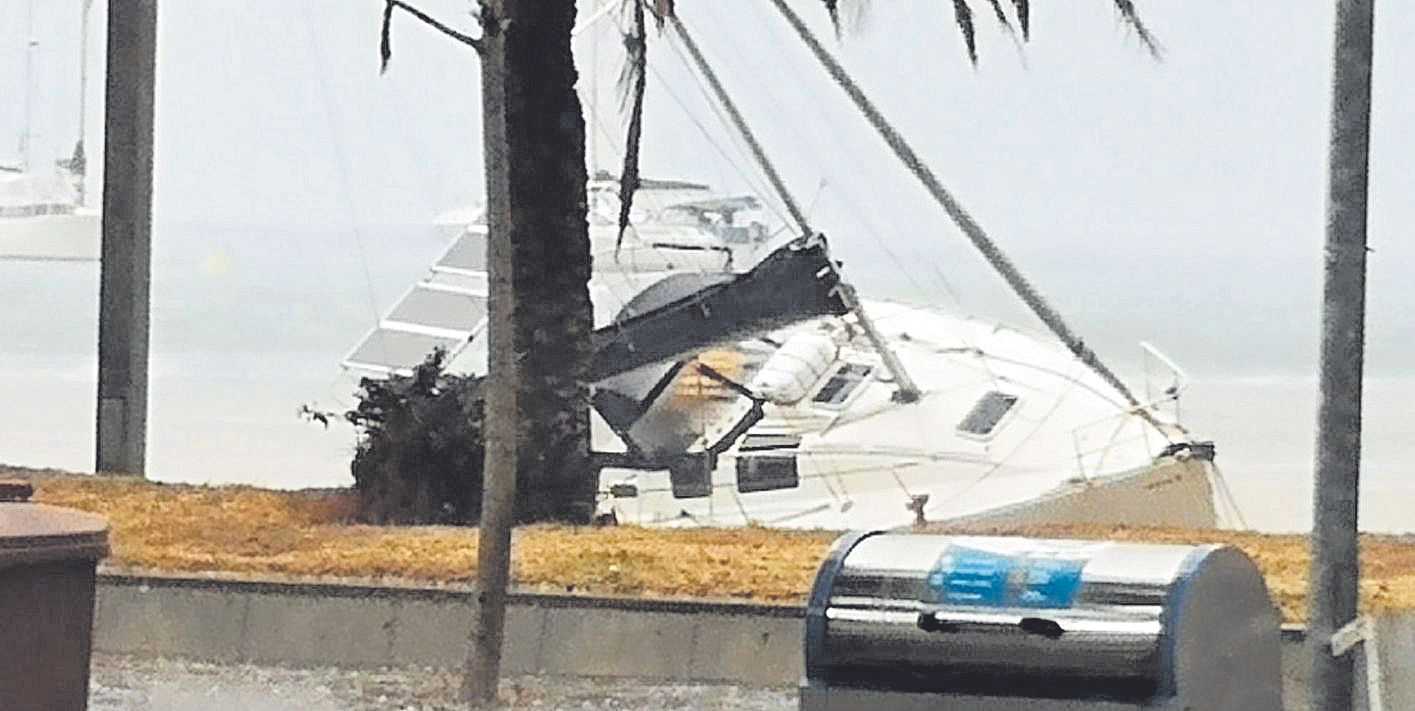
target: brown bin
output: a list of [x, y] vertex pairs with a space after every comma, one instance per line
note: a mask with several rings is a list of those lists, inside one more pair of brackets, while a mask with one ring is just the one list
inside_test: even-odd
[[101, 517], [39, 504], [0, 502], [0, 708], [4, 711], [78, 711], [87, 707], [96, 563], [108, 554], [107, 525]]

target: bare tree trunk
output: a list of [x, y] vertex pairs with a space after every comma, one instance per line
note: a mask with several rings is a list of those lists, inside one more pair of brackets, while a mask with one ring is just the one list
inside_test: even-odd
[[510, 558], [510, 531], [514, 522], [536, 520], [589, 521], [595, 487], [589, 460], [588, 392], [583, 377], [589, 362], [592, 312], [587, 285], [591, 262], [586, 214], [585, 126], [575, 86], [577, 79], [570, 39], [576, 12], [574, 0], [483, 0], [482, 56], [485, 160], [488, 192], [489, 346], [486, 424], [486, 457], [480, 534], [477, 619], [462, 692], [471, 703], [495, 699], [498, 683]]
[[1326, 235], [1320, 395], [1314, 498], [1313, 557], [1308, 636], [1312, 667], [1312, 708], [1334, 711], [1353, 709], [1353, 665], [1351, 653], [1335, 658], [1331, 645], [1332, 634], [1354, 620], [1357, 613], [1359, 573], [1358, 500], [1361, 440], [1364, 337], [1368, 169], [1373, 41], [1373, 0], [1340, 0], [1337, 4]]

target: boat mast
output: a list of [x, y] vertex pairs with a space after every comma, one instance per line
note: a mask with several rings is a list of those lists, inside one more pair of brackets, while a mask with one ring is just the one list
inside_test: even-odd
[[25, 43], [25, 84], [23, 104], [24, 122], [20, 140], [20, 172], [28, 172], [31, 158], [33, 85], [33, 57], [38, 45], [38, 40], [34, 38], [34, 24], [33, 1], [29, 0], [26, 4]]
[[[590, 60], [588, 70], [589, 77], [587, 91], [583, 108], [586, 120], [586, 148], [589, 171], [592, 179], [598, 168], [597, 159], [598, 132], [596, 130], [597, 120], [597, 106], [599, 95], [599, 74], [600, 64], [599, 37], [597, 31], [590, 36]], [[578, 25], [572, 29], [571, 36], [576, 38], [585, 32], [594, 30], [594, 26], [604, 18], [613, 14], [615, 3], [607, 0], [592, 0], [590, 14]]]
[[[590, 54], [589, 100], [586, 107], [587, 126], [586, 131], [588, 135], [587, 152], [589, 167], [589, 173], [593, 177], [598, 169], [597, 154], [598, 132], [595, 123], [597, 116], [597, 104], [599, 96], [599, 32], [592, 32], [590, 38], [591, 49]], [[601, 0], [593, 0], [591, 4], [591, 16], [596, 15], [601, 6]]]
[[1013, 290], [1073, 354], [1121, 395], [1138, 414], [1152, 421], [1146, 410], [1126, 385], [1116, 376], [1065, 322], [1060, 315], [1030, 283], [957, 200], [943, 185], [896, 129], [885, 118], [843, 68], [829, 53], [785, 0], [770, 0], [832, 78], [847, 94], [859, 110], [897, 156], [921, 183]]
[[85, 183], [87, 158], [85, 148], [87, 93], [88, 48], [89, 18], [93, 0], [82, 0], [81, 11], [81, 33], [79, 59], [80, 66], [78, 123], [77, 132], [78, 136], [73, 155], [69, 163], [69, 170], [76, 178], [76, 201], [79, 206], [85, 205], [86, 191]]
[[[803, 235], [812, 236], [817, 234], [810, 226], [804, 213], [728, 93], [679, 18], [675, 14], [670, 21], [675, 32], [683, 43], [698, 70], [706, 80], [715, 97], [727, 113], [734, 127], [748, 144], [749, 150]], [[842, 281], [839, 285], [840, 295], [880, 357], [885, 367], [891, 374], [896, 387], [894, 400], [905, 403], [917, 401], [922, 393], [866, 313], [852, 286]]]
[[599, 79], [600, 63], [599, 38], [594, 26], [607, 17], [613, 15], [618, 0], [591, 0], [591, 13], [571, 30], [571, 35], [574, 39], [586, 32], [592, 32], [590, 39], [590, 59], [588, 69], [589, 77], [582, 100], [582, 109], [585, 120], [586, 142], [586, 160], [590, 182], [589, 209], [591, 215], [595, 214], [596, 208], [595, 186], [599, 169], [598, 160], [598, 129], [597, 106], [599, 95]]

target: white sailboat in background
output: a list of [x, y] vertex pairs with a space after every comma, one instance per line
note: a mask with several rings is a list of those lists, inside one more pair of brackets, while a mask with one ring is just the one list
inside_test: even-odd
[[82, 4], [83, 27], [80, 52], [79, 137], [71, 157], [50, 167], [35, 163], [32, 153], [33, 132], [34, 56], [41, 44], [33, 35], [33, 5], [29, 4], [25, 43], [24, 121], [16, 160], [0, 164], [0, 260], [55, 261], [97, 261], [100, 257], [101, 221], [99, 211], [87, 205], [85, 180], [87, 159], [83, 135], [86, 117], [88, 15], [93, 0], [84, 0]]
[[[618, 243], [618, 179], [601, 171], [588, 184], [590, 239], [595, 268], [591, 289], [599, 324], [614, 317], [616, 306], [627, 304], [635, 295], [672, 274], [729, 275], [750, 268], [765, 252], [767, 229], [759, 219], [742, 220], [760, 211], [762, 205], [753, 197], [714, 198], [709, 186], [687, 182], [644, 180], [635, 202], [635, 227]], [[435, 348], [446, 349], [452, 369], [462, 372], [485, 372], [486, 265], [486, 225], [479, 209], [463, 208], [437, 218], [438, 227], [456, 227], [456, 237], [429, 270], [343, 360], [342, 367], [364, 375], [407, 374]]]

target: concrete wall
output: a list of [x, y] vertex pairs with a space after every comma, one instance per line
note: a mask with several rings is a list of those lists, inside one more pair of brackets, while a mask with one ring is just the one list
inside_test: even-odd
[[[103, 574], [98, 581], [94, 644], [96, 652], [298, 666], [458, 666], [465, 659], [475, 598], [466, 590], [163, 577], [140, 577]], [[803, 609], [791, 606], [519, 594], [510, 598], [503, 665], [506, 673], [617, 677], [762, 685], [795, 685], [801, 680]], [[1415, 615], [1382, 619], [1378, 624], [1385, 709], [1415, 708], [1415, 649]], [[1302, 631], [1288, 628], [1283, 635], [1284, 704], [1295, 711], [1307, 709], [1308, 664]], [[1363, 658], [1358, 656], [1358, 694], [1365, 709]]]
[[[96, 652], [178, 657], [221, 662], [367, 667], [389, 665], [458, 666], [465, 660], [473, 616], [473, 594], [456, 590], [189, 579], [103, 575], [98, 585], [94, 645]], [[507, 673], [631, 677], [770, 685], [795, 684], [801, 676], [802, 610], [798, 607], [543, 595], [513, 595], [509, 605], [503, 666]]]
[[1384, 708], [1390, 710], [1415, 708], [1415, 615], [1407, 614], [1381, 618], [1377, 625], [1377, 640], [1379, 648], [1382, 698], [1386, 701]]

